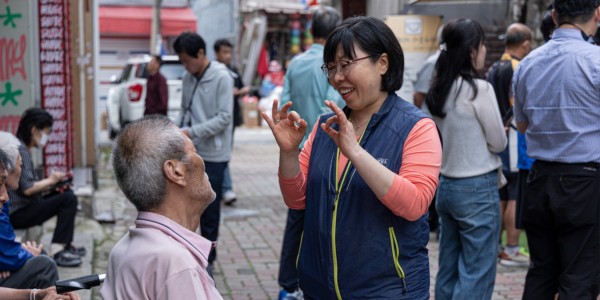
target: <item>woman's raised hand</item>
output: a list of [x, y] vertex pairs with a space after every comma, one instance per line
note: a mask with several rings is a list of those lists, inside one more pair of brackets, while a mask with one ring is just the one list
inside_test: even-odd
[[264, 111], [262, 114], [263, 119], [265, 120], [272, 131], [281, 152], [289, 153], [298, 151], [298, 148], [307, 130], [307, 122], [299, 116], [298, 112], [288, 112], [292, 105], [292, 101], [287, 103], [278, 111], [278, 100], [274, 100], [272, 108], [272, 114], [273, 120], [270, 119], [268, 115]]
[[[361, 152], [362, 148], [357, 141], [353, 125], [347, 118], [344, 112], [332, 101], [326, 100], [325, 105], [329, 107], [333, 111], [335, 115], [331, 117], [324, 123], [320, 124], [322, 130], [324, 130], [333, 140], [339, 148], [340, 150], [347, 158], [352, 159], [357, 154]], [[337, 130], [333, 129], [332, 125], [337, 122], [340, 128]]]

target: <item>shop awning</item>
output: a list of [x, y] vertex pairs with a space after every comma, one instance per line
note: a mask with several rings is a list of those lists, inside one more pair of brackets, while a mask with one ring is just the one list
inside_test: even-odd
[[[152, 7], [144, 7], [140, 6], [136, 7], [126, 6], [99, 6], [99, 13], [100, 35], [107, 35], [132, 36], [149, 36], [151, 31], [152, 15]], [[160, 14], [161, 24], [161, 34], [163, 37], [168, 36], [176, 36], [185, 31], [196, 31], [196, 25], [197, 19], [191, 8], [161, 8]]]

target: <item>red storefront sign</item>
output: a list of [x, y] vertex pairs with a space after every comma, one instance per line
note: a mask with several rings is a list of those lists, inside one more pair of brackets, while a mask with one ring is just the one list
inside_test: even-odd
[[70, 61], [70, 45], [69, 0], [39, 0], [39, 26], [40, 48], [40, 76], [42, 107], [54, 117], [54, 125], [47, 144], [44, 149], [44, 156], [45, 170], [47, 176], [56, 171], [67, 173], [73, 166], [73, 155], [72, 151], [73, 133]]

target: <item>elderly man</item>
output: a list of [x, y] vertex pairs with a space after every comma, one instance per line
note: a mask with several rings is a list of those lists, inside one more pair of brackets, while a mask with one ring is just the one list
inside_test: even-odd
[[204, 161], [197, 153], [192, 141], [165, 117], [159, 116], [149, 116], [128, 125], [117, 138], [114, 145], [112, 160], [117, 183], [128, 199], [138, 209], [138, 215], [134, 225], [129, 231], [115, 246], [110, 254], [106, 279], [100, 292], [104, 299], [222, 299], [217, 290], [214, 282], [207, 270], [208, 264], [207, 258], [213, 245], [210, 241], [195, 233], [198, 228], [201, 214], [215, 198], [215, 193], [212, 189], [205, 171]]
[[15, 241], [15, 235], [13, 227], [9, 219], [9, 210], [7, 189], [17, 190], [21, 173], [21, 158], [19, 152], [20, 141], [10, 133], [0, 131], [0, 253], [0, 287], [5, 287], [22, 289], [35, 288], [45, 288], [53, 285], [58, 278], [58, 271], [55, 262], [46, 255], [41, 255], [42, 245], [38, 245], [34, 242], [27, 241], [23, 245]]

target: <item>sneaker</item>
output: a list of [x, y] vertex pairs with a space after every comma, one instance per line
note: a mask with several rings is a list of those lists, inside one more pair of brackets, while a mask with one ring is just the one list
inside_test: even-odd
[[236, 197], [237, 199], [236, 193], [231, 190], [227, 190], [229, 191], [224, 192], [222, 196], [222, 199], [225, 205], [230, 206], [232, 206], [235, 201], [237, 200]]
[[67, 251], [68, 250], [64, 250], [60, 251], [54, 255], [54, 259], [57, 265], [63, 267], [78, 267], [82, 262], [80, 256], [77, 255]]
[[501, 265], [511, 267], [525, 267], [529, 266], [530, 261], [528, 256], [526, 256], [518, 252], [514, 255], [509, 254], [504, 251], [502, 251], [501, 255], [500, 253], [499, 261]]
[[278, 300], [304, 300], [303, 293], [301, 290], [297, 290], [294, 292], [289, 292], [284, 289], [282, 289], [279, 294]]
[[87, 252], [85, 248], [86, 247], [78, 247], [71, 245], [69, 245], [65, 247], [64, 250], [73, 254], [75, 254], [81, 257], [85, 256]]

